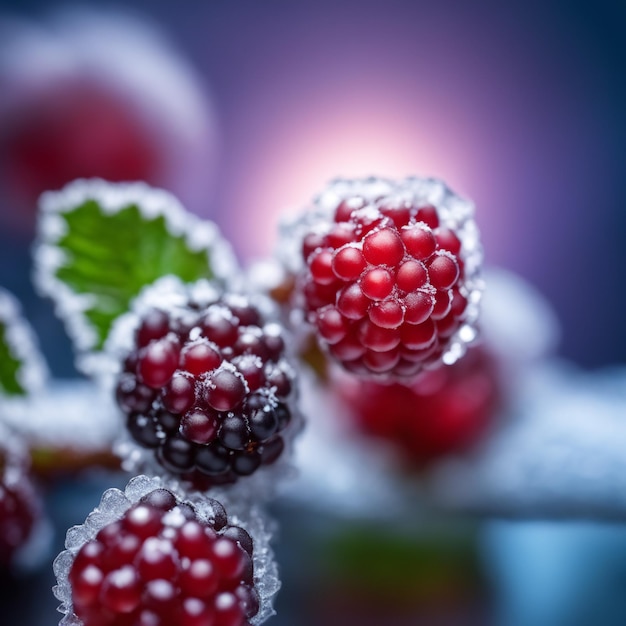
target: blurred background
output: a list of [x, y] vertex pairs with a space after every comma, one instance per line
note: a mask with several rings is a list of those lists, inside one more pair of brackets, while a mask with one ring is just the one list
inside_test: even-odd
[[[247, 0], [173, 3], [162, 0], [137, 0], [132, 7], [94, 1], [72, 6], [33, 0], [0, 0], [0, 283], [20, 298], [56, 377], [74, 376], [70, 346], [49, 305], [35, 295], [30, 278], [36, 197], [79, 176], [100, 176], [113, 180], [143, 179], [176, 192], [190, 210], [216, 221], [244, 263], [268, 255], [276, 247], [278, 217], [305, 205], [332, 177], [435, 175], [475, 202], [488, 265], [514, 271], [536, 287], [555, 311], [562, 329], [559, 355], [586, 369], [626, 362], [625, 296], [626, 276], [626, 4], [617, 0], [589, 2], [529, 1], [464, 3], [447, 0], [319, 0], [309, 3]], [[576, 522], [480, 523], [474, 519], [401, 520], [389, 529], [374, 521], [311, 516], [286, 502], [275, 505], [282, 529], [276, 544], [284, 584], [272, 624], [436, 624], [559, 625], [625, 623], [626, 536], [621, 527]], [[48, 574], [35, 573], [24, 581], [12, 578], [6, 599], [11, 623], [45, 626], [56, 624]], [[97, 499], [75, 512], [76, 489], [91, 489], [83, 482], [57, 488], [51, 501], [59, 529], [81, 521]], [[27, 619], [20, 617], [35, 588], [42, 598]]]

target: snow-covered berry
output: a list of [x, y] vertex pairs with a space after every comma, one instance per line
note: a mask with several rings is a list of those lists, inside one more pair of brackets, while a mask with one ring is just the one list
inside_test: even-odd
[[[481, 286], [478, 275], [482, 256], [471, 205], [454, 194], [438, 181], [412, 178], [397, 182], [371, 178], [363, 180], [335, 181], [320, 196], [311, 210], [285, 230], [284, 247], [301, 258], [287, 259], [287, 264], [299, 274], [299, 302], [306, 319], [314, 328], [322, 346], [348, 370], [357, 374], [392, 379], [413, 378], [424, 369], [442, 361], [452, 363], [464, 353], [466, 344], [472, 340]], [[300, 250], [296, 252], [287, 240], [299, 241]]]
[[117, 402], [126, 415], [127, 429], [134, 441], [142, 447], [154, 451], [155, 458], [168, 472], [192, 481], [199, 488], [235, 482], [238, 478], [252, 474], [261, 466], [271, 464], [279, 458], [285, 446], [285, 437], [297, 429], [294, 403], [295, 387], [294, 372], [285, 355], [285, 341], [282, 329], [276, 322], [268, 321], [251, 297], [226, 293], [200, 303], [190, 298], [173, 306], [149, 307], [144, 310], [135, 329], [133, 347], [126, 355], [116, 386]]
[[277, 588], [275, 567], [267, 560], [271, 556], [260, 518], [251, 521], [251, 533], [239, 518], [229, 515], [219, 501], [205, 497], [186, 500], [157, 480], [141, 476], [132, 480], [124, 493], [112, 488], [105, 493], [99, 506], [90, 514], [84, 525], [74, 527], [68, 531], [65, 550], [55, 561], [54, 567], [58, 582], [55, 593], [62, 602], [61, 610], [67, 615], [60, 623], [87, 626], [246, 626], [260, 623], [272, 612], [271, 599]]

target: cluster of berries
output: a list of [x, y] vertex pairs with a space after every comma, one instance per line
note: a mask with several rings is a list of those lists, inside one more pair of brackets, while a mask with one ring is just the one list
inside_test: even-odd
[[[379, 407], [391, 397], [412, 402], [419, 389], [406, 386], [443, 361], [451, 363], [462, 356], [473, 335], [479, 289], [480, 252], [468, 206], [446, 189], [440, 195], [415, 192], [422, 182], [412, 179], [398, 183], [370, 179], [331, 187], [314, 218], [306, 217], [287, 237], [297, 241], [299, 264], [293, 275], [296, 292], [291, 302], [314, 330], [326, 354], [358, 377], [369, 379], [354, 406], [358, 408], [365, 400], [364, 423], [374, 407], [377, 418], [388, 413]], [[116, 385], [116, 399], [125, 416], [127, 432], [142, 455], [157, 461], [157, 472], [200, 490], [233, 483], [276, 461], [299, 426], [294, 371], [287, 358], [282, 325], [268, 318], [254, 297], [222, 291], [207, 299], [196, 299], [192, 287], [182, 297], [156, 305], [137, 305], [131, 339], [126, 341]], [[213, 501], [214, 518], [204, 520], [191, 505], [164, 488], [146, 495], [80, 547], [65, 575], [71, 590], [69, 606], [84, 626], [246, 626], [255, 618], [263, 601], [255, 590], [254, 549], [250, 536], [241, 528], [229, 525], [220, 504]], [[386, 424], [396, 437], [407, 435], [400, 410]], [[448, 428], [460, 432], [458, 440], [468, 440], [468, 428], [451, 420]]]

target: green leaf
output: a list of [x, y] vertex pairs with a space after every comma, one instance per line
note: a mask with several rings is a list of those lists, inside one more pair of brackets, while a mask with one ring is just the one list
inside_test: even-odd
[[96, 202], [91, 199], [70, 212], [61, 215], [68, 227], [67, 234], [59, 240], [58, 247], [66, 252], [66, 262], [56, 271], [56, 276], [76, 293], [93, 296], [93, 304], [85, 310], [85, 315], [97, 332], [97, 348], [101, 348], [115, 319], [128, 310], [131, 301], [143, 287], [168, 274], [174, 274], [186, 282], [192, 282], [200, 278], [209, 278], [213, 277], [207, 250], [190, 251], [183, 237], [169, 234], [163, 215], [151, 220], [142, 216], [138, 206], [131, 205], [112, 215], [104, 214]]
[[57, 302], [57, 310], [68, 326], [68, 330], [80, 350], [101, 350], [115, 320], [129, 309], [131, 302], [144, 287], [167, 275], [174, 275], [188, 283], [204, 278], [220, 278], [213, 266], [214, 255], [231, 253], [213, 226], [184, 211], [171, 195], [142, 184], [112, 184], [94, 180], [75, 182], [60, 192], [46, 194], [42, 203], [42, 248], [54, 249], [54, 263], [49, 262], [50, 255], [40, 255], [38, 262], [38, 281], [43, 291]]
[[27, 391], [19, 380], [19, 371], [21, 366], [21, 362], [10, 348], [7, 335], [8, 329], [4, 321], [0, 320], [0, 395], [26, 395]]
[[22, 316], [19, 302], [7, 291], [0, 287], [0, 401], [13, 397], [26, 396], [38, 391], [42, 388], [47, 377], [47, 369], [31, 328], [27, 322]]

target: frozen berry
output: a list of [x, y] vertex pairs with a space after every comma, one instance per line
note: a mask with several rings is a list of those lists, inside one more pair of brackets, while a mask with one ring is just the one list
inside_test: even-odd
[[[248, 296], [216, 293], [211, 300], [200, 305], [194, 300], [190, 288], [187, 302], [170, 308], [148, 309], [141, 317], [135, 335], [135, 349], [123, 360], [123, 369], [117, 381], [117, 397], [119, 405], [126, 414], [128, 431], [135, 442], [142, 447], [153, 451], [157, 461], [170, 472], [190, 481], [199, 488], [234, 482], [240, 477], [253, 473], [259, 466], [273, 463], [277, 456], [262, 453], [265, 444], [272, 442], [273, 449], [278, 449], [275, 441], [292, 432], [293, 419], [280, 424], [276, 408], [293, 400], [294, 372], [286, 360], [282, 328], [274, 322], [267, 321]], [[329, 332], [333, 324], [332, 314], [328, 314]]]
[[[84, 626], [125, 626], [140, 625], [177, 626], [190, 624], [248, 626], [259, 610], [258, 594], [255, 588], [253, 561], [254, 545], [250, 536], [243, 528], [228, 524], [221, 505], [216, 501], [206, 498], [203, 515], [199, 513], [192, 504], [181, 502], [170, 490], [158, 489], [148, 494], [126, 511], [120, 520], [112, 522], [100, 530], [95, 539], [88, 541], [76, 553], [67, 576], [70, 587], [72, 610]], [[125, 551], [118, 550], [123, 544], [134, 547]], [[206, 516], [206, 506], [215, 513], [210, 517]]]
[[[480, 287], [479, 272], [481, 256], [471, 205], [453, 194], [437, 181], [412, 179], [396, 182], [378, 179], [335, 181], [319, 198], [312, 212], [294, 232], [303, 238], [299, 292], [307, 320], [314, 326], [321, 344], [350, 371], [375, 375], [386, 380], [413, 378], [425, 367], [444, 355], [448, 349], [458, 358], [464, 351], [465, 338], [474, 333], [460, 333], [462, 327], [475, 324]], [[432, 329], [431, 339], [437, 346], [421, 365], [409, 368], [393, 355], [382, 358], [371, 352], [387, 352], [396, 348], [413, 350], [426, 346], [425, 328]], [[452, 343], [460, 344], [453, 351]]]
[[35, 523], [40, 514], [40, 505], [38, 497], [27, 473], [20, 460], [13, 457], [12, 452], [0, 450], [0, 568], [9, 567], [16, 551], [25, 544], [33, 532]]
[[[408, 465], [419, 468], [448, 455], [462, 452], [479, 440], [490, 424], [502, 398], [502, 388], [493, 357], [484, 348], [474, 347], [461, 359], [452, 365], [424, 372], [409, 386], [397, 383], [383, 384], [373, 381], [352, 381], [337, 386], [337, 390], [347, 401], [355, 424], [361, 432], [395, 445]], [[412, 372], [416, 363], [406, 360], [406, 350], [396, 363], [396, 367]]]

